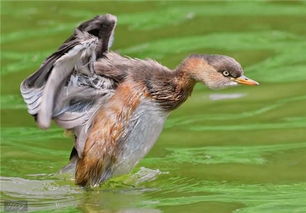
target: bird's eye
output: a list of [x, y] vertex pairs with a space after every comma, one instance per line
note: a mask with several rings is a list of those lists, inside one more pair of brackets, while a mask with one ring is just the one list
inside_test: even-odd
[[222, 73], [225, 77], [229, 76], [229, 72], [226, 70], [225, 69]]

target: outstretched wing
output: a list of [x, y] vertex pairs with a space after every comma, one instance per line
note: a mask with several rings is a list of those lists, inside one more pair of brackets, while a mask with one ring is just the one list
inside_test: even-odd
[[115, 16], [108, 14], [104, 15], [97, 16], [92, 19], [85, 22], [81, 24], [77, 27], [72, 35], [59, 47], [57, 51], [52, 54], [48, 57], [46, 59], [39, 69], [33, 74], [26, 79], [23, 83], [28, 85], [28, 87], [33, 87], [37, 88], [43, 86], [46, 82], [50, 73], [53, 68], [55, 62], [67, 53], [77, 45], [79, 44], [78, 34], [81, 32], [86, 32], [89, 34], [98, 38], [98, 42], [97, 47], [95, 51], [97, 59], [103, 56], [104, 53], [107, 52], [111, 45], [112, 44], [114, 31], [116, 25], [117, 19]]
[[68, 129], [72, 129], [78, 138], [76, 147], [80, 155], [82, 149], [82, 141], [86, 139], [86, 131], [90, 124], [90, 120], [100, 104], [103, 104], [112, 94], [116, 83], [110, 78], [96, 74], [94, 70], [94, 62], [99, 58], [103, 61], [103, 56], [108, 50], [110, 46], [116, 22], [116, 17], [109, 14], [96, 17], [79, 25], [72, 36], [70, 36], [56, 52], [49, 56], [37, 71], [22, 82], [20, 87], [21, 93], [27, 105], [29, 113], [35, 117], [38, 124], [41, 128], [49, 128], [52, 118], [62, 127]]
[[[110, 14], [105, 14], [107, 15], [102, 15], [94, 17], [94, 18], [84, 22], [77, 27], [77, 30], [84, 32], [87, 32], [92, 35], [98, 38], [99, 42], [98, 47], [96, 51], [97, 57], [97, 59], [102, 57], [104, 53], [108, 51], [112, 44], [114, 35], [114, 30], [116, 26], [117, 19], [116, 16], [114, 16]], [[76, 32], [74, 32], [74, 34], [69, 37], [60, 48], [65, 48], [65, 43], [68, 42], [75, 40], [76, 36]]]
[[[54, 93], [58, 88], [65, 78], [67, 78], [72, 71], [76, 62], [81, 62], [81, 54], [86, 51], [87, 55], [82, 59], [83, 64], [89, 63], [89, 57], [91, 60], [95, 60], [103, 55], [107, 51], [110, 46], [116, 23], [116, 17], [109, 14], [98, 16], [79, 25], [72, 36], [63, 43], [56, 52], [49, 56], [37, 71], [22, 82], [21, 87], [21, 92], [24, 99], [27, 104], [29, 113], [36, 116], [41, 107], [40, 104], [50, 104], [49, 102], [43, 103], [42, 98], [43, 94], [50, 99], [53, 94], [46, 93], [45, 87], [53, 88], [52, 92]], [[53, 84], [54, 80], [60, 80], [56, 78], [61, 78], [61, 81], [56, 81], [57, 85]], [[47, 123], [40, 125], [42, 127], [47, 127], [48, 121]]]
[[[37, 116], [38, 125], [42, 128], [49, 128], [54, 106], [54, 102], [57, 94], [66, 82], [68, 78], [74, 70], [77, 71], [81, 71], [81, 68], [87, 64], [93, 64], [96, 59], [95, 50], [98, 44], [98, 40], [96, 37], [92, 36], [86, 32], [77, 31], [76, 38], [72, 41], [68, 42], [67, 46], [71, 46], [70, 50], [57, 59], [50, 59], [53, 57], [49, 57], [50, 62], [47, 60], [39, 70], [28, 78], [22, 82], [20, 89], [24, 99], [27, 104], [29, 113]], [[89, 65], [87, 73], [94, 73], [93, 69]]]

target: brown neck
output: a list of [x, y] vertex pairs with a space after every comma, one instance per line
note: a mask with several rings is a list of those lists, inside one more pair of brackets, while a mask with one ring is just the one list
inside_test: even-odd
[[178, 72], [184, 73], [187, 77], [186, 78], [192, 79], [188, 81], [194, 81], [194, 82], [198, 81], [205, 82], [207, 76], [213, 68], [207, 62], [205, 58], [206, 55], [200, 55], [202, 56], [196, 55], [192, 55], [183, 60], [183, 61], [179, 67], [177, 68]]
[[179, 88], [184, 91], [187, 95], [190, 95], [196, 82], [196, 80], [187, 72], [179, 67], [174, 71], [175, 75], [174, 81], [178, 88]]
[[171, 71], [170, 70], [166, 71], [159, 72], [153, 73], [151, 72], [149, 77], [145, 80], [148, 91], [152, 98], [166, 111], [171, 111], [175, 109], [185, 102], [190, 95], [196, 82], [195, 80], [191, 78], [189, 74], [178, 68], [178, 69]]

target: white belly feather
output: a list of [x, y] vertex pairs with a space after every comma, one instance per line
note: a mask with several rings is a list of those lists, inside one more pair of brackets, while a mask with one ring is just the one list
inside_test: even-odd
[[162, 111], [158, 105], [150, 100], [147, 99], [142, 101], [133, 114], [128, 127], [125, 131], [125, 135], [120, 148], [121, 151], [117, 159], [117, 163], [113, 166], [113, 176], [124, 174], [129, 172], [150, 150], [158, 138], [161, 132], [168, 113]]

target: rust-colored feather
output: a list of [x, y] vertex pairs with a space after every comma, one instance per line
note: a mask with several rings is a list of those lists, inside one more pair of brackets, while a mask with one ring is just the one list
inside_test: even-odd
[[135, 86], [135, 82], [127, 82], [122, 84], [117, 88], [116, 92], [106, 105], [100, 108], [96, 115], [93, 123], [87, 138], [82, 158], [78, 160], [76, 170], [76, 183], [83, 186], [93, 186], [108, 179], [112, 174], [112, 166], [116, 161], [116, 156], [118, 155], [120, 138], [122, 138], [124, 134], [124, 130], [127, 125], [132, 114], [140, 102], [141, 96], [145, 93], [141, 86]]

